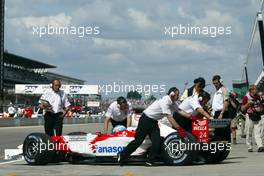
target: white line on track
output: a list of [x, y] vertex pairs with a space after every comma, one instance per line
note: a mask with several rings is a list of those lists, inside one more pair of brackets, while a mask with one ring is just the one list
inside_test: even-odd
[[[40, 126], [23, 126], [9, 127], [0, 127], [0, 131], [2, 128], [2, 130], [6, 129], [21, 128], [21, 129], [24, 128], [30, 128], [35, 127], [36, 128], [43, 127], [43, 125], [38, 125]], [[84, 124], [65, 124], [62, 126], [74, 126], [72, 125], [77, 126], [77, 125], [80, 126], [84, 126], [88, 124], [94, 124], [92, 123], [88, 123]]]
[[0, 165], [2, 165], [16, 162], [25, 160], [23, 159], [18, 159], [20, 160], [15, 160], [3, 162], [0, 162]]

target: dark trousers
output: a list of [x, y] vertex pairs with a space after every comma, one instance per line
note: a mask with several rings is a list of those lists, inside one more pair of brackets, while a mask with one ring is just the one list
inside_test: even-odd
[[[231, 141], [231, 136], [230, 123], [227, 127], [223, 128], [216, 128], [215, 131], [215, 135], [218, 139], [219, 140], [226, 140]], [[224, 113], [222, 118], [224, 119], [228, 119], [229, 117], [228, 111], [224, 112]], [[216, 111], [214, 115], [214, 119], [217, 119], [221, 112], [222, 111]]]
[[111, 123], [113, 127], [113, 128], [118, 125], [122, 125], [126, 127], [127, 127], [127, 117], [125, 120], [121, 121], [116, 121], [111, 118]]
[[146, 136], [149, 135], [152, 143], [152, 148], [151, 146], [150, 152], [147, 159], [148, 162], [154, 162], [156, 157], [160, 150], [160, 145], [161, 141], [160, 136], [160, 130], [158, 126], [158, 121], [152, 119], [148, 117], [143, 113], [140, 119], [139, 120], [138, 126], [136, 130], [135, 137], [135, 139], [128, 144], [121, 153], [121, 156], [125, 158], [126, 158], [132, 154], [143, 142], [144, 141]]
[[44, 125], [45, 133], [50, 136], [60, 136], [62, 135], [63, 121], [62, 113], [60, 112], [61, 113], [56, 113], [46, 112], [44, 116]]
[[192, 122], [191, 120], [187, 118], [182, 116], [179, 114], [175, 112], [173, 115], [173, 117], [175, 120], [182, 128], [191, 133], [192, 131]]

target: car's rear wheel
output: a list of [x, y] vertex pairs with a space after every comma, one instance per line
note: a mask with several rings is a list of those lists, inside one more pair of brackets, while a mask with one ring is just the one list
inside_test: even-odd
[[26, 162], [31, 165], [43, 165], [47, 164], [51, 161], [53, 154], [52, 146], [53, 144], [48, 135], [41, 133], [30, 133], [25, 139], [23, 145], [23, 155]]
[[190, 133], [186, 132], [186, 137], [182, 139], [179, 136], [177, 132], [174, 132], [166, 137], [164, 140], [161, 154], [165, 162], [170, 165], [185, 165], [190, 164], [196, 159], [197, 155], [198, 152], [194, 149], [190, 148], [190, 144], [197, 144], [197, 142], [196, 140]]
[[211, 164], [215, 163], [219, 163], [226, 159], [228, 156], [230, 152], [226, 146], [223, 150], [209, 151], [201, 151], [201, 154], [204, 159], [206, 163], [211, 163]]

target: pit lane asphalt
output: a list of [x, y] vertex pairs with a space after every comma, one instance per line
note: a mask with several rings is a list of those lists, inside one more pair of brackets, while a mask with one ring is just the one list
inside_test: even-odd
[[[27, 176], [34, 175], [72, 175], [95, 176], [150, 176], [164, 176], [179, 175], [190, 176], [194, 175], [196, 176], [200, 175], [205, 176], [246, 176], [250, 175], [259, 176], [264, 176], [264, 153], [259, 153], [255, 150], [252, 154], [247, 152], [247, 147], [244, 143], [244, 140], [239, 140], [237, 145], [232, 145], [231, 155], [222, 163], [213, 165], [199, 163], [191, 166], [177, 166], [179, 167], [161, 165], [157, 167], [146, 168], [143, 163], [132, 163], [127, 166], [120, 167], [116, 164], [110, 163], [98, 164], [85, 163], [83, 164], [73, 165], [66, 163], [52, 164], [44, 166], [28, 166], [25, 161], [13, 161], [9, 162], [1, 160], [0, 163], [0, 176], [16, 176], [23, 175]], [[43, 126], [34, 126], [32, 127], [4, 127], [0, 128], [0, 146], [1, 156], [4, 155], [3, 151], [8, 148], [9, 149], [15, 148], [22, 143], [27, 134], [34, 132], [43, 132]], [[75, 131], [80, 131], [91, 132], [102, 131], [102, 123], [91, 123], [90, 124], [70, 125], [64, 125], [64, 134]]]

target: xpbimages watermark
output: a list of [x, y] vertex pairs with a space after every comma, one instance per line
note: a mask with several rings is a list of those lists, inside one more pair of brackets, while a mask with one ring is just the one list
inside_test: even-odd
[[187, 151], [185, 150], [192, 151], [207, 151], [211, 153], [215, 153], [218, 151], [222, 151], [226, 150], [230, 151], [231, 149], [231, 143], [224, 143], [220, 142], [216, 143], [217, 142], [207, 143], [184, 143], [180, 140], [176, 142], [172, 142], [165, 146], [165, 151], [167, 151], [168, 150], [171, 154], [175, 153], [179, 151]]
[[113, 82], [113, 84], [99, 85], [99, 93], [107, 95], [113, 93], [127, 93], [133, 91], [133, 92], [136, 91], [139, 93], [141, 93], [148, 96], [149, 95], [159, 93], [163, 93], [166, 91], [165, 87], [167, 86], [163, 84], [162, 85], [152, 84], [127, 84], [122, 82], [120, 83]]
[[100, 27], [98, 26], [58, 26], [48, 25], [46, 26], [33, 26], [32, 29], [32, 34], [35, 36], [39, 37], [55, 35], [69, 35], [76, 36], [80, 38], [82, 38], [91, 35], [99, 35], [100, 33]]
[[164, 29], [164, 33], [165, 35], [170, 37], [171, 38], [176, 38], [180, 36], [206, 36], [214, 38], [217, 37], [225, 35], [231, 35], [232, 33], [232, 27], [230, 26], [198, 26], [196, 25], [192, 26], [189, 24], [185, 25], [179, 24], [180, 25], [170, 26], [165, 26]]
[[[211, 153], [215, 153], [218, 151], [223, 151], [225, 150], [230, 151], [231, 149], [231, 143], [220, 143], [222, 142], [216, 143], [185, 143], [180, 140], [181, 141], [173, 142], [168, 143], [170, 144], [165, 145], [165, 151], [170, 152], [168, 153], [174, 154], [178, 152], [179, 151], [207, 151]], [[77, 143], [79, 142], [68, 144], [70, 143], [54, 143], [49, 141], [46, 143], [44, 142], [34, 143], [32, 148], [34, 152], [38, 152], [41, 153], [47, 151], [55, 151], [53, 150], [68, 151], [70, 148], [72, 151], [79, 150], [84, 151], [88, 148], [86, 143]], [[107, 152], [107, 147], [105, 148], [101, 148], [97, 146], [95, 149], [99, 153], [104, 151]], [[119, 152], [121, 151], [125, 148], [121, 146], [117, 147], [115, 147], [113, 152]]]

